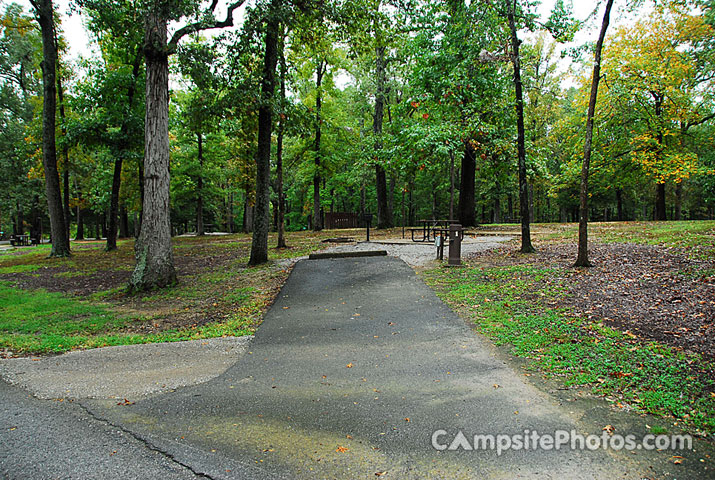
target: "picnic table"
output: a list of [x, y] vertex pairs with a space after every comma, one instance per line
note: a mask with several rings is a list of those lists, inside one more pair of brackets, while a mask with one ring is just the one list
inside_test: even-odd
[[11, 236], [11, 245], [16, 246], [29, 246], [31, 245], [30, 240], [30, 235], [26, 235], [22, 234], [24, 235], [15, 235]]
[[[417, 228], [410, 228], [411, 236], [411, 240], [414, 242], [431, 242], [435, 241], [435, 230], [441, 230], [448, 229], [450, 224], [457, 223], [459, 222], [457, 220], [435, 219], [421, 219], [420, 221], [421, 226]], [[418, 237], [414, 238], [417, 231]]]

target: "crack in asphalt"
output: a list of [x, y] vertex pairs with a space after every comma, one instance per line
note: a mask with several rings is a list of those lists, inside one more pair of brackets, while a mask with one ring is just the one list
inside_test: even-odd
[[80, 402], [73, 402], [92, 418], [97, 421], [113, 428], [115, 428], [131, 437], [142, 444], [148, 449], [161, 455], [170, 461], [188, 470], [198, 477], [212, 480], [216, 480], [215, 478], [205, 473], [196, 470], [191, 466], [179, 460], [172, 454], [163, 450], [152, 443], [147, 439], [121, 425], [115, 423], [94, 413], [90, 408]]

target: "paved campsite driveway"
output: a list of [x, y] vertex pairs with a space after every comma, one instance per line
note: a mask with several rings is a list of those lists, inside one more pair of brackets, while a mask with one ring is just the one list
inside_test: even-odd
[[503, 363], [488, 344], [481, 340], [426, 287], [406, 264], [396, 258], [379, 258], [299, 261], [245, 355], [225, 373], [206, 383], [135, 400], [135, 404], [118, 406], [116, 401], [81, 400], [96, 421], [117, 425], [176, 464], [211, 478], [464, 478], [643, 478], [625, 454], [617, 458], [607, 451], [510, 451], [499, 456], [493, 451], [436, 451], [431, 445], [432, 432], [442, 429], [449, 433], [439, 440], [447, 443], [461, 429], [469, 439], [476, 434], [519, 434], [526, 429], [549, 433], [559, 428], [597, 434], [593, 426], [583, 426], [552, 398], [525, 382], [522, 376]]

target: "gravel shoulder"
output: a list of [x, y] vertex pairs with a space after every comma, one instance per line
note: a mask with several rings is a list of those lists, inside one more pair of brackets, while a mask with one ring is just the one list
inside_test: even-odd
[[[436, 261], [436, 246], [432, 243], [416, 243], [399, 239], [387, 239], [373, 242], [363, 242], [333, 246], [323, 251], [327, 253], [378, 250], [386, 250], [388, 255], [402, 260], [412, 267], [424, 267]], [[462, 245], [462, 257], [465, 258], [473, 254], [497, 248], [513, 238], [508, 236], [491, 236], [485, 237], [466, 238]], [[445, 246], [445, 262], [449, 249]]]

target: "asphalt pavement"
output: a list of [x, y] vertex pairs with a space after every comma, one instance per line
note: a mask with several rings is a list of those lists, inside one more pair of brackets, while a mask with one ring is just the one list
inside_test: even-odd
[[[602, 434], [600, 425], [583, 422], [580, 415], [528, 382], [523, 373], [506, 364], [499, 353], [445, 306], [405, 263], [392, 257], [300, 260], [246, 352], [222, 374], [201, 383], [157, 393], [116, 398], [81, 398], [70, 401], [41, 401], [1, 382], [0, 475], [9, 478], [280, 478], [552, 478], [557, 479], [644, 478], [642, 467], [625, 452], [528, 448], [498, 452], [494, 449], [474, 448], [474, 435], [517, 435], [572, 430], [581, 434]], [[458, 440], [460, 431], [466, 440], [458, 450], [440, 449]]]

